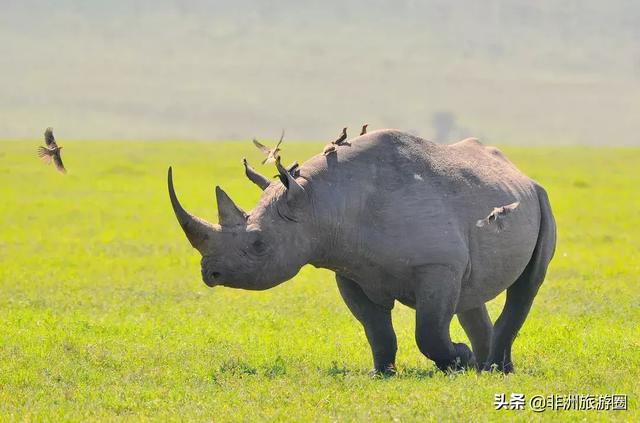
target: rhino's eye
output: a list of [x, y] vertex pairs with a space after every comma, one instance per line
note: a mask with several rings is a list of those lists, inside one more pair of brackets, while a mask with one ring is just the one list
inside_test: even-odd
[[260, 253], [264, 252], [265, 248], [265, 244], [260, 240], [256, 240], [251, 244], [252, 250], [256, 253]]

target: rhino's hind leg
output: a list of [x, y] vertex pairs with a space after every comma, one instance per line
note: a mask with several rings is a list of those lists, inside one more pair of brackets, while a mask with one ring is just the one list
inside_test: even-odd
[[525, 269], [513, 285], [507, 289], [507, 297], [503, 311], [495, 323], [489, 358], [484, 368], [488, 370], [496, 368], [506, 373], [513, 372], [513, 365], [511, 357], [511, 350], [514, 339], [522, 326], [529, 312], [539, 288], [544, 280], [549, 263], [554, 254], [556, 242], [556, 228], [554, 220], [546, 193], [541, 187], [537, 187], [541, 211], [541, 218], [540, 229], [537, 242], [530, 261]]
[[509, 373], [513, 372], [513, 365], [511, 357], [511, 351], [513, 342], [518, 332], [522, 326], [529, 312], [536, 294], [542, 280], [532, 278], [529, 272], [525, 271], [520, 277], [507, 291], [507, 297], [504, 308], [495, 325], [489, 358], [485, 365], [485, 370], [489, 370], [496, 369], [505, 373]]
[[487, 361], [490, 351], [493, 328], [486, 306], [483, 304], [482, 306], [458, 313], [458, 319], [461, 325], [468, 337], [471, 343], [473, 352], [476, 358], [477, 366], [481, 369]]
[[391, 308], [386, 308], [377, 304], [372, 302], [355, 282], [345, 277], [336, 274], [336, 279], [339, 290], [346, 304], [355, 317], [364, 327], [366, 336], [371, 347], [374, 361], [374, 372], [389, 375], [395, 374], [395, 359], [397, 348], [397, 339], [392, 325], [391, 314]]
[[430, 359], [434, 361], [439, 369], [444, 371], [448, 369], [456, 370], [475, 366], [475, 358], [468, 346], [462, 343], [452, 343], [450, 336], [450, 325], [458, 299], [460, 290], [460, 276], [448, 266], [432, 265], [417, 271], [418, 278], [416, 286], [416, 342], [421, 352]]

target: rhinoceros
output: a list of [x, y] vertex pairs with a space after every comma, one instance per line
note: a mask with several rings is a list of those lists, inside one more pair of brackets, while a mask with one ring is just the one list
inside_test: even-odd
[[[517, 169], [498, 149], [484, 145], [472, 138], [444, 146], [398, 130], [379, 130], [352, 139], [331, 155], [318, 154], [291, 171], [279, 166], [279, 178], [271, 181], [245, 164], [246, 175], [264, 191], [256, 207], [248, 213], [239, 208], [220, 187], [216, 187], [219, 223], [214, 225], [185, 211], [174, 192], [171, 167], [168, 172], [168, 190], [175, 215], [192, 246], [202, 254], [201, 274], [205, 284], [252, 290], [265, 290], [293, 278], [305, 264], [334, 271], [338, 289], [347, 306], [363, 327], [372, 351], [375, 373], [394, 374], [397, 343], [390, 315], [396, 300], [416, 310], [415, 340], [420, 351], [441, 370], [473, 368], [513, 372], [511, 346], [529, 312], [555, 250], [556, 227], [546, 190]], [[490, 225], [479, 227], [475, 223], [495, 208], [518, 202], [518, 208], [504, 218], [500, 230]], [[451, 342], [450, 323], [455, 313], [468, 336], [473, 351], [465, 344]], [[507, 290], [505, 306], [493, 326], [485, 303]]]

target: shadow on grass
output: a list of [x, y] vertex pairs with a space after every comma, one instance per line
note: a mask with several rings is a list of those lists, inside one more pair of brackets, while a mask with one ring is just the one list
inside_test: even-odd
[[[350, 377], [367, 377], [376, 380], [392, 380], [401, 379], [408, 380], [412, 379], [416, 380], [431, 379], [439, 375], [447, 377], [451, 379], [467, 374], [469, 372], [476, 373], [476, 370], [456, 371], [450, 370], [444, 373], [434, 369], [427, 369], [416, 367], [399, 368], [396, 374], [390, 374], [374, 373], [371, 369], [355, 368], [349, 368], [346, 364], [332, 361], [330, 367], [326, 368], [318, 368], [319, 371], [327, 376], [338, 379]], [[237, 358], [225, 360], [212, 374], [212, 379], [217, 382], [220, 377], [230, 377], [240, 379], [246, 377], [260, 376], [272, 379], [284, 376], [288, 373], [287, 370], [286, 360], [279, 356], [271, 363], [266, 363], [261, 366], [255, 366]]]
[[330, 367], [324, 372], [331, 377], [345, 377], [349, 375], [358, 376], [367, 376], [373, 379], [387, 380], [400, 379], [421, 379], [432, 378], [436, 373], [435, 371], [422, 369], [415, 367], [400, 369], [397, 373], [393, 374], [374, 373], [372, 370], [358, 369], [349, 369], [345, 364], [339, 364], [335, 361], [333, 361]]

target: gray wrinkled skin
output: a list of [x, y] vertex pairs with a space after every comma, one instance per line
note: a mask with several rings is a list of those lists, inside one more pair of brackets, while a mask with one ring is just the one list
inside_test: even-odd
[[[256, 290], [268, 289], [294, 276], [306, 263], [335, 271], [339, 290], [352, 313], [362, 324], [372, 349], [375, 372], [394, 373], [397, 344], [390, 313], [396, 300], [416, 310], [416, 341], [421, 351], [441, 369], [471, 367], [512, 371], [511, 346], [530, 309], [555, 249], [555, 223], [545, 190], [523, 174], [498, 151], [471, 138], [451, 145], [439, 145], [399, 131], [382, 129], [350, 140], [348, 145], [338, 146], [336, 154], [315, 156], [300, 166], [295, 178], [288, 173], [267, 185], [257, 207], [245, 215], [221, 189], [217, 189], [220, 225], [212, 225], [190, 215], [179, 205], [170, 179], [170, 193], [176, 214], [193, 246], [202, 254], [202, 275], [206, 284]], [[503, 220], [502, 231], [491, 225], [479, 228], [475, 223], [497, 207], [518, 201], [520, 205]], [[451, 342], [448, 325], [456, 313], [471, 341], [473, 352], [464, 344]], [[494, 325], [490, 322], [485, 303], [507, 289], [505, 308]]]

